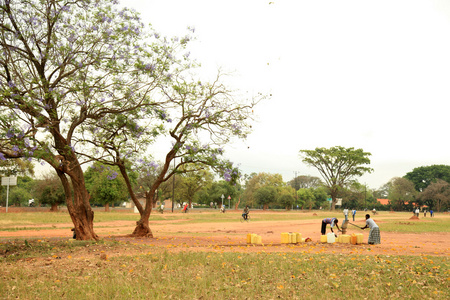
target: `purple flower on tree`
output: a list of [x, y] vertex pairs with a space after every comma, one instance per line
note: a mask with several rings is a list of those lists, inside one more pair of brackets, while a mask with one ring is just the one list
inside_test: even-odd
[[118, 175], [118, 174], [115, 170], [114, 172], [106, 177], [110, 180], [114, 180]]
[[229, 171], [231, 171], [227, 169], [224, 173], [224, 180], [228, 182], [232, 180], [230, 179], [232, 179]]
[[15, 136], [15, 134], [10, 130], [9, 129], [6, 135], [7, 138], [11, 138]]

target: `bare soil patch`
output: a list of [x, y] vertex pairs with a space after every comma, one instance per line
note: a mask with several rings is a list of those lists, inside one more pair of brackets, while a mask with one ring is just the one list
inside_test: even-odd
[[[162, 247], [170, 251], [194, 251], [271, 252], [330, 253], [376, 255], [426, 255], [449, 256], [450, 252], [450, 233], [436, 233], [414, 234], [383, 232], [382, 225], [383, 219], [374, 219], [381, 227], [381, 245], [368, 245], [367, 241], [369, 230], [364, 231], [355, 227], [349, 226], [347, 233], [363, 233], [365, 243], [361, 245], [341, 244], [342, 243], [326, 244], [320, 243], [320, 220], [310, 220], [300, 219], [292, 221], [252, 221], [248, 223], [239, 223], [240, 212], [230, 211], [226, 213], [236, 214], [236, 222], [212, 223], [187, 223], [189, 220], [169, 220], [149, 221], [155, 238], [151, 239], [143, 238], [133, 238], [126, 236], [134, 230], [135, 221], [98, 222], [95, 226], [96, 233], [103, 239], [118, 241], [122, 243], [143, 244], [153, 247]], [[4, 231], [0, 233], [0, 238], [4, 240], [11, 240], [17, 238], [51, 239], [55, 238], [70, 239], [72, 233], [69, 228], [72, 224], [56, 224], [53, 229], [41, 229], [37, 226], [32, 230]], [[300, 232], [303, 238], [311, 238], [313, 242], [296, 244], [281, 244], [281, 232]], [[263, 245], [247, 245], [245, 236], [249, 233], [254, 233], [261, 236]], [[352, 223], [362, 227], [366, 222], [360, 218]], [[253, 216], [259, 212], [252, 212]], [[119, 256], [122, 253], [114, 253]]]

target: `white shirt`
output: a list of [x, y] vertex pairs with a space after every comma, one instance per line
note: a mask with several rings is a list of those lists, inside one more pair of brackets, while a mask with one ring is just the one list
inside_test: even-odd
[[366, 220], [366, 225], [371, 229], [377, 227], [378, 227], [378, 226], [373, 219], [370, 218]]
[[344, 209], [343, 211], [344, 215], [348, 215], [348, 209]]

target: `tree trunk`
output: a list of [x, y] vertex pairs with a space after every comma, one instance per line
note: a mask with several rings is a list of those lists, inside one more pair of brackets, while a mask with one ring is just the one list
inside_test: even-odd
[[[98, 240], [99, 238], [95, 233], [93, 227], [94, 213], [89, 203], [89, 199], [90, 197], [86, 189], [82, 170], [77, 161], [77, 164], [68, 172], [64, 172], [59, 168], [56, 170], [64, 188], [67, 207], [74, 226], [77, 240]], [[70, 175], [71, 182], [67, 179], [66, 174]], [[73, 199], [72, 196], [72, 190], [73, 192]]]
[[141, 219], [140, 220], [136, 222], [136, 226], [133, 232], [130, 236], [137, 237], [142, 237], [153, 238], [153, 235], [151, 230], [149, 226], [149, 218], [147, 217], [141, 217]]
[[146, 193], [146, 203], [145, 208], [141, 214], [140, 220], [136, 222], [136, 227], [133, 232], [130, 236], [137, 237], [142, 237], [153, 238], [153, 235], [151, 230], [149, 226], [149, 220], [152, 210], [153, 204], [156, 203], [156, 198], [155, 196], [156, 190], [155, 188]]
[[110, 211], [109, 208], [109, 203], [106, 203], [105, 206], [105, 212], [109, 212]]
[[56, 203], [52, 203], [51, 206], [50, 211], [53, 212], [57, 212], [58, 210], [58, 204]]
[[335, 209], [335, 208], [337, 201], [337, 191], [338, 193], [337, 189], [335, 190], [331, 190], [330, 195], [332, 199], [331, 207], [331, 211], [334, 211]]

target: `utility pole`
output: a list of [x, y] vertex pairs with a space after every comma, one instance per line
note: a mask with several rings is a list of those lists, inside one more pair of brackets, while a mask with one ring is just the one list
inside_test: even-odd
[[367, 208], [366, 201], [366, 182], [364, 186], [365, 188], [364, 192], [365, 191], [364, 193], [365, 199], [365, 208]]
[[299, 188], [298, 184], [297, 171], [294, 171], [294, 182], [295, 198], [294, 196], [295, 200], [294, 207], [296, 207], [298, 200], [298, 192], [297, 194], [298, 189], [296, 188]]

